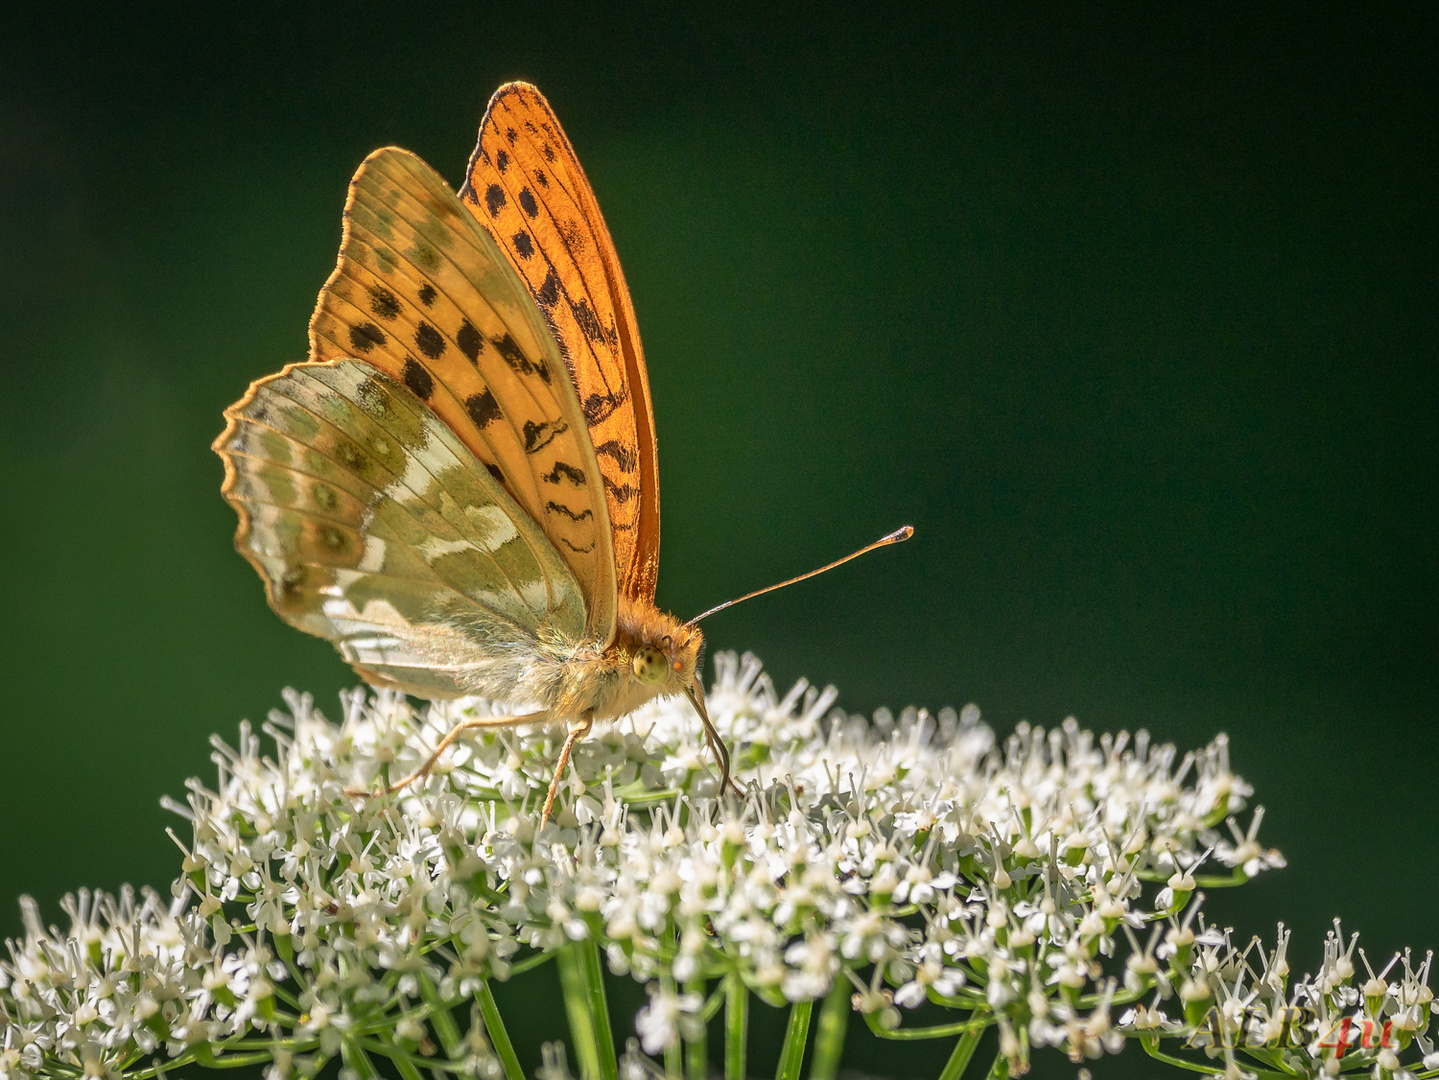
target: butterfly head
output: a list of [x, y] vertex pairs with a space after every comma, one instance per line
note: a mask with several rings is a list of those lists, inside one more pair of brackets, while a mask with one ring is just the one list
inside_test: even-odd
[[655, 698], [683, 695], [690, 701], [703, 727], [705, 738], [720, 765], [720, 787], [739, 791], [730, 778], [730, 753], [708, 716], [702, 684], [697, 675], [703, 652], [703, 636], [700, 630], [656, 609], [653, 604], [620, 596], [616, 637], [607, 655], [623, 681], [608, 715], [621, 715]]
[[628, 668], [635, 690], [647, 697], [669, 696], [685, 693], [692, 687], [703, 647], [703, 636], [697, 628], [685, 626], [676, 619], [649, 605], [621, 600], [615, 647]]

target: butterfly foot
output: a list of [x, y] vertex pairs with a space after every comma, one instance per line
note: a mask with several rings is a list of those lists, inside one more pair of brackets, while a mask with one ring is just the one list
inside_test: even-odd
[[344, 788], [344, 795], [353, 798], [377, 798], [393, 794], [407, 787], [420, 776], [411, 776], [400, 782], [383, 787], [377, 790], [350, 788]]

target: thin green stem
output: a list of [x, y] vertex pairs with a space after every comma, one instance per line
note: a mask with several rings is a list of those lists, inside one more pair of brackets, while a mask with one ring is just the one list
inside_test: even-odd
[[[672, 1042], [666, 1044], [663, 1049], [663, 1063], [667, 1080], [683, 1080], [684, 1075], [683, 1060], [683, 1048], [680, 1037], [677, 1036]], [[676, 985], [669, 971], [662, 969], [659, 980], [663, 993], [669, 996], [677, 995]]]
[[1214, 1074], [1218, 1071], [1213, 1065], [1205, 1065], [1193, 1062], [1164, 1053], [1158, 1049], [1159, 1041], [1158, 1037], [1152, 1038], [1143, 1037], [1139, 1040], [1146, 1053], [1154, 1059], [1175, 1067], [1190, 1071]]
[[426, 975], [422, 973], [418, 977], [421, 996], [429, 1007], [429, 1021], [447, 1055], [452, 1059], [458, 1059], [461, 1054], [461, 1036], [447, 1005], [440, 997], [438, 990]]
[[379, 1073], [373, 1061], [355, 1039], [346, 1037], [341, 1042], [341, 1053], [343, 1062], [363, 1080], [379, 1080]]
[[506, 978], [510, 979], [543, 965], [554, 958], [554, 953], [540, 952], [513, 963], [510, 967]]
[[851, 989], [842, 972], [836, 978], [833, 986], [821, 1005], [810, 1072], [810, 1080], [834, 1080], [842, 1057], [851, 1008]]
[[[166, 1072], [199, 1062], [206, 1067], [216, 1068], [272, 1061], [277, 1048], [289, 1049], [295, 1052], [308, 1052], [320, 1046], [317, 1039], [292, 1039], [274, 1040], [242, 1040], [235, 1048], [247, 1050], [263, 1045], [265, 1049], [245, 1054], [228, 1053], [216, 1058], [208, 1044], [202, 1044], [206, 1052], [203, 1059], [198, 1047], [166, 1061], [133, 1071], [125, 1071], [126, 1080], [150, 1080]], [[65, 1068], [62, 1063], [49, 1059], [44, 1067], [55, 1076], [83, 1076], [82, 1070]]]
[[716, 987], [715, 991], [707, 998], [700, 1014], [702, 1020], [708, 1022], [717, 1014], [727, 999], [728, 986], [729, 984], [727, 978], [722, 978]]
[[[1147, 1054], [1157, 1060], [1185, 1070], [1216, 1075], [1223, 1071], [1212, 1064], [1205, 1064], [1193, 1062], [1159, 1051], [1159, 1037], [1141, 1037], [1140, 1041]], [[1287, 1071], [1259, 1068], [1251, 1068], [1243, 1071], [1253, 1074], [1259, 1080], [1285, 1080], [1294, 1074]]]
[[725, 1080], [746, 1080], [747, 1040], [749, 993], [738, 973], [731, 973], [726, 980], [724, 1071]]
[[947, 1037], [953, 1035], [963, 1035], [974, 1030], [982, 1030], [994, 1022], [992, 1015], [973, 1016], [968, 1020], [950, 1024], [919, 1028], [906, 1028], [887, 1029], [881, 1026], [878, 1013], [865, 1013], [864, 1017], [866, 1024], [875, 1035], [883, 1039], [899, 1041], [921, 1040]]
[[580, 1065], [582, 1080], [618, 1080], [618, 1067], [609, 1020], [597, 944], [592, 936], [559, 949], [557, 959], [574, 1048]]
[[[686, 1040], [684, 1045], [685, 1073], [687, 1080], [708, 1080], [709, 1072], [707, 1037], [707, 1026], [701, 1026], [699, 1037], [691, 1040]], [[684, 989], [686, 994], [693, 994], [704, 1000], [706, 987], [702, 980], [695, 980], [685, 984]], [[701, 1024], [709, 1018], [704, 1016]]]
[[792, 1003], [790, 1010], [775, 1080], [799, 1080], [807, 1041], [813, 1005], [813, 1000], [803, 1000]]
[[960, 1080], [969, 1065], [984, 1031], [984, 1027], [976, 1027], [961, 1035], [950, 1057], [940, 1075], [938, 1080]]
[[[251, 1038], [227, 1041], [219, 1046], [219, 1051], [224, 1054], [231, 1054], [237, 1051], [249, 1051], [262, 1050], [273, 1055], [277, 1049], [285, 1049], [297, 1053], [308, 1052], [319, 1045], [319, 1040], [315, 1038], [292, 1038]], [[171, 1059], [169, 1063], [172, 1067], [177, 1059]]]
[[219, 1069], [238, 1068], [254, 1064], [272, 1061], [274, 1057], [273, 1052], [253, 1052], [249, 1053], [217, 1056], [207, 1063], [205, 1067]]
[[1260, 1062], [1277, 1076], [1297, 1076], [1302, 1075], [1299, 1071], [1289, 1066], [1283, 1059], [1283, 1055], [1274, 1047], [1260, 1047], [1240, 1046], [1238, 1051], [1253, 1061]]
[[601, 1080], [618, 1080], [618, 1067], [610, 1021], [604, 984], [604, 972], [596, 939], [592, 935], [574, 946], [578, 951], [585, 980], [587, 997], [593, 1022], [599, 1059]]
[[599, 1080], [600, 1072], [599, 1059], [581, 964], [572, 944], [558, 949], [556, 959], [571, 1036], [571, 1042], [583, 1080]]
[[477, 997], [483, 1022], [490, 1041], [505, 1070], [507, 1080], [525, 1080], [524, 1074], [514, 1050], [489, 984], [488, 980], [481, 980]]
[[373, 1048], [377, 1052], [382, 1054], [392, 1062], [403, 1080], [423, 1080], [423, 1076], [410, 1055], [399, 1048], [385, 1043], [376, 1043]]

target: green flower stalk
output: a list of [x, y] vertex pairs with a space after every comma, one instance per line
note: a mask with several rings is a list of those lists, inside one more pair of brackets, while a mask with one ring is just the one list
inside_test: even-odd
[[[1250, 788], [1230, 770], [1225, 739], [1187, 756], [1138, 734], [1095, 737], [1070, 720], [1051, 732], [1025, 725], [1001, 742], [972, 709], [856, 718], [832, 710], [836, 694], [800, 684], [780, 698], [754, 658], [720, 654], [708, 708], [732, 746], [745, 796], [718, 798], [687, 703], [661, 701], [579, 743], [552, 822], [536, 827], [562, 729], [483, 733], [456, 745], [426, 780], [396, 795], [359, 800], [344, 793], [409, 771], [457, 721], [492, 710], [475, 699], [416, 709], [399, 695], [362, 690], [345, 695], [339, 724], [294, 693], [258, 734], [243, 726], [237, 747], [215, 742], [219, 776], [213, 790], [193, 781], [184, 805], [183, 868], [168, 902], [153, 892], [67, 897], [68, 929], [46, 928], [26, 900], [26, 934], [0, 966], [0, 1077], [153, 1077], [182, 1065], [267, 1064], [269, 1078], [309, 1077], [337, 1058], [347, 1080], [391, 1073], [521, 1080], [521, 1065], [491, 987], [555, 960], [564, 996], [540, 1076], [561, 1080], [574, 1062], [584, 1080], [753, 1075], [746, 1020], [752, 998], [789, 1010], [777, 1076], [832, 1080], [851, 1019], [887, 1040], [944, 1039], [954, 1044], [943, 1080], [965, 1076], [983, 1032], [998, 1029], [999, 1059], [976, 1066], [1018, 1077], [1047, 1046], [1083, 1062], [1138, 1039], [1150, 1054], [1218, 1075], [1327, 1075], [1362, 1067], [1398, 1075], [1431, 1052], [1429, 962], [1388, 967], [1354, 987], [1353, 946], [1333, 937], [1320, 975], [1290, 981], [1283, 933], [1273, 953], [1237, 948], [1202, 920], [1202, 889], [1238, 884], [1284, 861], [1256, 840], [1261, 811], [1238, 825]], [[637, 979], [649, 996], [636, 1016], [612, 1023], [604, 973]]]

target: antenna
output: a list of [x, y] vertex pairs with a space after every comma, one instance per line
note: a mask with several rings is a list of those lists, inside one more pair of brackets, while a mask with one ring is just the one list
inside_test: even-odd
[[881, 538], [835, 561], [808, 572], [767, 587], [759, 589], [718, 605], [689, 620], [685, 625], [692, 626], [711, 615], [741, 602], [799, 582], [823, 573], [878, 548], [905, 541], [914, 536], [913, 526], [905, 525]]

